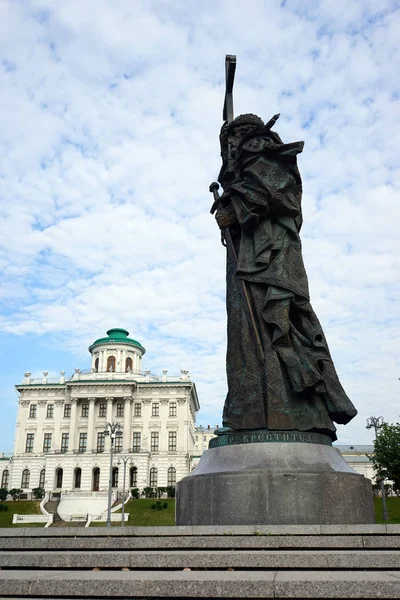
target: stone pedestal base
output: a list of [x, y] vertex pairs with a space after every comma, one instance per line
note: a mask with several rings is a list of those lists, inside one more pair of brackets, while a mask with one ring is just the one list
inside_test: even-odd
[[371, 482], [351, 469], [335, 447], [319, 444], [295, 443], [273, 443], [269, 444], [240, 444], [213, 448], [204, 452], [195, 472], [177, 483], [176, 500], [176, 525], [258, 525], [281, 524], [289, 525], [318, 524], [368, 524], [375, 523]]

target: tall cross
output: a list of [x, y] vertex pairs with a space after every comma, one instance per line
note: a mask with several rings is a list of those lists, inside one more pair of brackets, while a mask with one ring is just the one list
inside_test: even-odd
[[234, 118], [233, 105], [233, 88], [236, 65], [236, 55], [226, 55], [225, 62], [225, 96], [223, 110], [223, 120], [229, 124]]

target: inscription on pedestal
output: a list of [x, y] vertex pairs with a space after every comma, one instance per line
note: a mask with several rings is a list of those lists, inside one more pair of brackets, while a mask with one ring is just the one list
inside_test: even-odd
[[209, 448], [237, 444], [268, 443], [304, 443], [332, 445], [332, 441], [330, 437], [326, 435], [312, 432], [286, 431], [255, 430], [248, 432], [235, 432], [223, 434], [219, 434], [216, 438], [211, 439], [209, 443]]

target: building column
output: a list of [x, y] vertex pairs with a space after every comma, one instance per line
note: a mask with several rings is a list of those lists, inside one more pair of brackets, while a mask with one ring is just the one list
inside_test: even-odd
[[114, 398], [112, 397], [108, 397], [107, 399], [106, 397], [107, 405], [107, 421], [108, 423], [112, 423], [113, 415], [113, 402]]
[[103, 372], [104, 370], [104, 350], [100, 350], [99, 355], [99, 372]]
[[69, 441], [69, 448], [71, 452], [75, 450], [75, 441], [77, 421], [77, 410], [78, 398], [71, 398], [70, 403], [71, 401], [71, 416], [70, 420]]
[[129, 396], [124, 398], [124, 413], [123, 436], [123, 452], [129, 452], [130, 447], [131, 431], [131, 418], [132, 402], [132, 398], [133, 397]]
[[95, 403], [95, 398], [91, 397], [92, 398], [88, 398], [89, 404], [88, 424], [87, 443], [87, 448], [89, 452], [92, 452], [93, 446], [94, 421]]
[[121, 371], [124, 372], [126, 371], [126, 350], [123, 350], [122, 353], [122, 357], [121, 362], [122, 360], [122, 366]]
[[57, 400], [54, 402], [55, 406], [54, 423], [55, 423], [54, 434], [53, 446], [55, 451], [60, 451], [61, 447], [61, 432], [60, 434], [61, 414], [62, 408], [64, 401], [62, 400]]

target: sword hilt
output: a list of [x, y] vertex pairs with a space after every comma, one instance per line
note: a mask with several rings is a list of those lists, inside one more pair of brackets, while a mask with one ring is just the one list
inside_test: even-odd
[[214, 200], [213, 204], [211, 208], [210, 213], [213, 214], [218, 208], [218, 204], [220, 201], [220, 197], [218, 193], [219, 187], [219, 183], [215, 182], [212, 182], [209, 187], [209, 191], [213, 194]]

